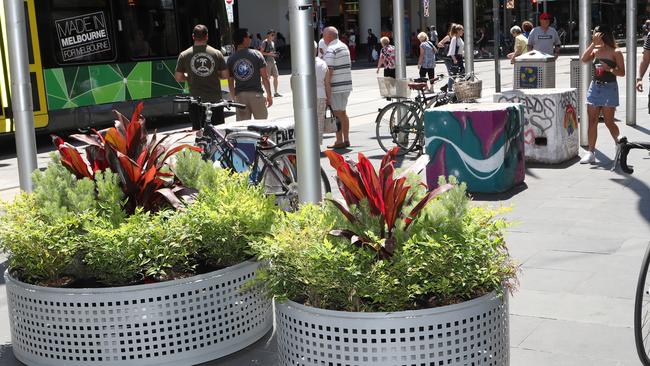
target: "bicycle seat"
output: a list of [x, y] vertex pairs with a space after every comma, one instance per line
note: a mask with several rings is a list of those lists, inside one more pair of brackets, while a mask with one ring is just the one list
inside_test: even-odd
[[278, 127], [274, 126], [261, 126], [253, 125], [251, 126], [247, 126], [247, 130], [254, 132], [256, 132], [263, 135], [272, 133], [278, 131]]
[[424, 90], [428, 89], [428, 85], [427, 82], [409, 82], [408, 85], [409, 88], [413, 90]]

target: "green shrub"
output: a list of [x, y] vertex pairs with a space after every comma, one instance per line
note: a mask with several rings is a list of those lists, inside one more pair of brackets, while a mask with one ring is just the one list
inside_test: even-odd
[[33, 194], [20, 194], [12, 203], [2, 203], [3, 213], [0, 217], [0, 250], [9, 254], [9, 267], [17, 278], [30, 283], [57, 285], [63, 276], [71, 276], [81, 281], [94, 279], [108, 285], [126, 285], [144, 276], [160, 281], [190, 275], [199, 267], [229, 266], [253, 257], [248, 243], [267, 235], [276, 213], [272, 198], [265, 196], [260, 188], [249, 186], [247, 176], [213, 168], [211, 163], [203, 162], [197, 153], [183, 153], [175, 168], [189, 173], [178, 176], [201, 190], [194, 203], [187, 203], [184, 210], [165, 209], [153, 212], [138, 207], [128, 216], [118, 176], [110, 171], [95, 171], [92, 179], [74, 177], [55, 154], [45, 171], [34, 173], [35, 190]]
[[265, 195], [262, 188], [249, 185], [248, 176], [213, 167], [211, 163], [201, 161], [196, 153], [183, 152], [179, 154], [175, 169], [176, 174], [186, 186], [198, 189], [199, 193], [192, 205], [188, 206], [183, 216], [179, 218], [189, 230], [194, 238], [200, 260], [210, 266], [223, 267], [239, 263], [252, 256], [249, 243], [267, 235], [275, 216], [278, 215], [273, 199]]
[[[287, 214], [275, 223], [268, 238], [258, 241], [253, 245], [261, 260], [269, 260], [271, 265], [260, 272], [260, 279], [273, 295], [320, 308], [351, 311], [395, 311], [426, 308], [468, 300], [492, 291], [501, 292], [504, 288], [512, 288], [515, 284], [517, 267], [510, 259], [503, 240], [505, 221], [497, 217], [498, 212], [478, 207], [472, 209], [463, 185], [455, 185], [452, 189], [430, 202], [414, 220], [408, 231], [396, 230], [397, 245], [391, 258], [378, 259], [374, 252], [352, 244], [350, 240], [329, 235], [330, 230], [351, 228], [349, 222], [331, 202], [316, 206], [306, 206], [297, 212]], [[374, 234], [365, 232], [370, 238]]]
[[43, 214], [41, 210], [55, 209], [54, 205], [48, 208], [44, 207], [42, 202], [36, 200], [36, 196], [23, 193], [15, 197], [12, 203], [4, 202], [1, 207], [4, 214], [0, 216], [0, 250], [9, 254], [8, 265], [13, 275], [17, 278], [28, 283], [48, 285], [54, 284], [68, 273], [75, 260], [75, 256], [80, 246], [82, 229], [87, 214], [71, 215], [65, 213], [54, 218]]

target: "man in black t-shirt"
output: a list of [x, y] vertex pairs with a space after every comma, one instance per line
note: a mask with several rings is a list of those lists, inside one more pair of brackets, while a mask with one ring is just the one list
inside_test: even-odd
[[[181, 52], [178, 58], [175, 73], [175, 78], [177, 82], [182, 83], [187, 81], [189, 88], [190, 95], [196, 97], [200, 97], [202, 102], [219, 102], [222, 98], [220, 79], [227, 79], [229, 75], [225, 59], [221, 52], [207, 45], [208, 39], [208, 30], [205, 25], [199, 24], [193, 28], [192, 37], [194, 42], [193, 46]], [[223, 108], [219, 110], [215, 110], [212, 116], [212, 124], [223, 123]], [[202, 118], [203, 114], [198, 111], [191, 110], [193, 123], [198, 118]], [[195, 124], [193, 128], [199, 128]]]

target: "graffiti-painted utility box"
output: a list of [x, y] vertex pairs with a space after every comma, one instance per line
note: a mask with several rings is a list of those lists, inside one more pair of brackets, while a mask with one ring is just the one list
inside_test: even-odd
[[577, 156], [579, 151], [577, 113], [578, 109], [576, 88], [555, 88], [553, 89], [524, 89], [508, 91], [494, 94], [494, 102], [520, 103], [524, 105], [524, 116], [525, 120], [524, 131], [525, 155], [527, 161], [554, 164], [563, 162]]
[[425, 148], [430, 160], [427, 170], [427, 181], [429, 188], [436, 188], [439, 176], [453, 175], [467, 184], [468, 191], [487, 193], [506, 191], [524, 180], [525, 166], [523, 132], [523, 105], [514, 103], [470, 103], [466, 104], [449, 104], [425, 111]]
[[514, 79], [513, 84], [515, 89], [542, 88], [555, 88], [555, 57], [538, 51], [530, 51], [515, 58], [514, 65]]

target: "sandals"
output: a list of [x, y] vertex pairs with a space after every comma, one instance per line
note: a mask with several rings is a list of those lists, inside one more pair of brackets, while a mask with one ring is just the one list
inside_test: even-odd
[[350, 142], [348, 141], [344, 142], [341, 142], [332, 144], [327, 146], [328, 149], [342, 149], [348, 147], [350, 147]]

